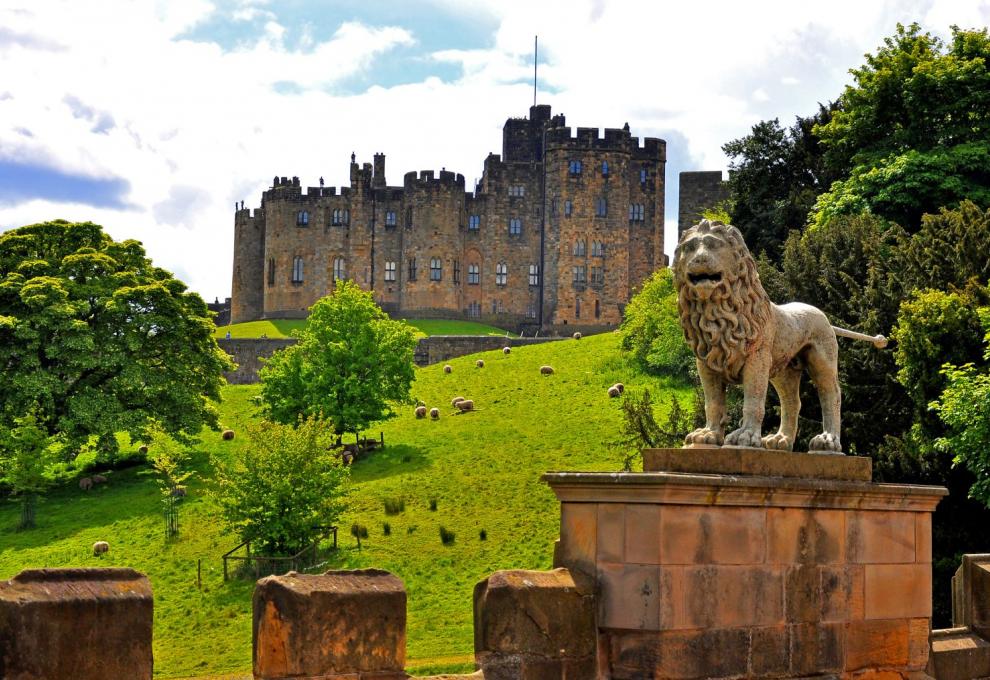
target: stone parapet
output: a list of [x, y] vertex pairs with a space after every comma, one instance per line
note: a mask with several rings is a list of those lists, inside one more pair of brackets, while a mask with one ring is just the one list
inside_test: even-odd
[[[832, 455], [835, 479], [772, 476], [773, 467], [758, 466], [759, 475], [664, 472], [630, 473], [548, 473], [544, 477], [561, 502], [561, 535], [555, 551], [555, 565], [586, 574], [598, 584], [599, 672], [613, 680], [647, 677], [682, 678], [796, 678], [810, 676], [907, 678], [922, 678], [927, 664], [931, 606], [931, 512], [946, 491], [940, 487], [875, 484], [847, 479], [862, 474], [861, 461]], [[712, 469], [723, 470], [739, 465], [738, 450], [706, 450]], [[821, 459], [784, 464], [781, 473], [801, 473], [794, 465], [816, 469]], [[683, 452], [674, 451], [653, 457], [654, 461]]]
[[153, 601], [151, 585], [145, 576], [131, 569], [43, 569], [23, 571], [12, 579], [0, 583], [0, 677], [21, 680], [103, 680], [110, 678], [126, 678], [130, 680], [151, 680], [153, 667], [152, 650]]
[[990, 584], [990, 554], [964, 554], [960, 566], [952, 580], [952, 592], [953, 628], [933, 631], [931, 641], [931, 655], [928, 671], [939, 680], [971, 680], [990, 677]]

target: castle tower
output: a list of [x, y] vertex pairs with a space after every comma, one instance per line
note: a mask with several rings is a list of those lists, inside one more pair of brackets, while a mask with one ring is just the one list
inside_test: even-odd
[[230, 322], [237, 323], [261, 318], [264, 306], [264, 286], [265, 220], [263, 208], [255, 210], [253, 216], [250, 209], [238, 209], [235, 213], [235, 229]]

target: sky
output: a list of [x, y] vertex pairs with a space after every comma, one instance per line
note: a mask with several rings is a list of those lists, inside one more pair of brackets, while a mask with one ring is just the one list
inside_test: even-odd
[[299, 176], [303, 185], [347, 185], [350, 153], [369, 163], [376, 152], [386, 153], [389, 184], [400, 184], [405, 171], [446, 168], [476, 180], [488, 152], [500, 153], [504, 119], [525, 116], [533, 100], [533, 37], [539, 35], [538, 102], [565, 114], [571, 127], [619, 127], [628, 122], [634, 136], [657, 136], [667, 140], [666, 251], [672, 251], [676, 232], [678, 172], [727, 169], [722, 144], [746, 134], [758, 121], [777, 117], [786, 124], [837, 97], [850, 81], [849, 73], [901, 23], [916, 22], [945, 37], [951, 25], [978, 29], [990, 24], [990, 0], [830, 0], [824, 4], [774, 0], [671, 2], [667, 0], [309, 0], [29, 1], [0, 0], [0, 230], [57, 218], [100, 223], [114, 239], [139, 239], [157, 265], [168, 269], [209, 301], [230, 295], [235, 202], [255, 207], [274, 176]]

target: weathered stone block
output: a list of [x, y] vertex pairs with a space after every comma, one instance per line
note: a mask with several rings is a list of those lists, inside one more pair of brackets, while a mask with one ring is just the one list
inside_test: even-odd
[[836, 510], [801, 508], [770, 508], [767, 512], [767, 530], [768, 550], [767, 561], [775, 563], [812, 563], [816, 564], [843, 563], [845, 556], [845, 536], [844, 513]]
[[145, 576], [131, 569], [44, 569], [23, 571], [12, 579], [0, 583], [0, 677], [21, 680], [105, 680], [109, 678], [126, 678], [130, 680], [150, 680], [153, 671], [152, 644], [153, 599], [150, 583]]
[[903, 619], [889, 619], [848, 622], [845, 627], [845, 669], [850, 671], [871, 668], [906, 667], [909, 656], [909, 632], [908, 621]]
[[669, 508], [661, 514], [661, 556], [663, 564], [748, 564], [764, 562], [766, 539], [766, 511], [762, 508], [682, 506]]
[[939, 680], [971, 680], [975, 678], [990, 677], [990, 642], [964, 628], [956, 628], [933, 632], [931, 640], [931, 657], [927, 668], [929, 673]]
[[628, 504], [626, 508], [625, 517], [625, 538], [624, 542], [625, 556], [624, 562], [646, 564], [660, 564], [660, 508], [654, 505]]
[[717, 474], [814, 479], [818, 480], [871, 481], [872, 463], [870, 457], [840, 456], [817, 453], [804, 453], [723, 446], [718, 448], [648, 449], [643, 450], [643, 467], [645, 472], [662, 472]]
[[621, 562], [623, 559], [625, 531], [625, 504], [599, 504], [597, 518], [597, 562]]
[[595, 575], [597, 539], [597, 504], [568, 503], [562, 505], [560, 540], [554, 562], [555, 567], [566, 566], [571, 569], [579, 569], [589, 575]]
[[263, 578], [256, 585], [253, 602], [253, 633], [254, 677], [259, 680], [270, 680], [294, 677], [358, 680], [369, 678], [388, 680], [404, 679], [406, 612], [406, 595], [402, 582], [390, 573], [375, 569], [328, 572], [322, 575], [290, 574]]
[[668, 631], [661, 634], [662, 671], [659, 677], [690, 679], [715, 678], [739, 676], [748, 666], [750, 650], [749, 633], [748, 629], [708, 629], [704, 630]]
[[932, 577], [930, 564], [873, 564], [865, 566], [865, 618], [870, 619], [927, 618], [931, 616], [932, 602], [931, 581]]
[[759, 566], [703, 566], [681, 567], [674, 566], [661, 568], [661, 629], [724, 628], [743, 626], [770, 626], [784, 623], [783, 571], [779, 568]]
[[881, 564], [886, 563], [912, 563], [916, 561], [915, 542], [917, 529], [915, 522], [914, 513], [889, 511], [864, 511], [848, 513], [846, 521], [847, 543], [847, 558], [849, 562]]
[[813, 675], [842, 670], [845, 649], [843, 642], [843, 629], [842, 624], [805, 623], [789, 626], [791, 665], [791, 673], [796, 676]]
[[661, 597], [659, 568], [654, 566], [600, 564], [599, 569], [598, 580], [601, 593], [599, 624], [604, 628], [639, 630], [659, 630]]
[[476, 585], [474, 597], [475, 643], [476, 658], [484, 670], [486, 680], [512, 679], [569, 680], [593, 679], [595, 675], [596, 636], [594, 596], [590, 587], [576, 583], [570, 572], [564, 568], [546, 572], [517, 570], [497, 572]]

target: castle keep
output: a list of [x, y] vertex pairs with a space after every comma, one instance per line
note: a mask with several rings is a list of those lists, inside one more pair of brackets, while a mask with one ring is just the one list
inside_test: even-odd
[[663, 252], [665, 141], [632, 137], [628, 125], [621, 129], [577, 128], [574, 134], [561, 113], [552, 117], [550, 105], [531, 106], [529, 118], [509, 118], [503, 128], [503, 152], [485, 158], [483, 176], [472, 192], [466, 190], [464, 176], [445, 170], [406, 173], [401, 187], [386, 184], [384, 154], [374, 154], [374, 164], [350, 162], [350, 187], [308, 187], [304, 193], [298, 178], [277, 177], [262, 195], [260, 208], [236, 210], [231, 313], [232, 323], [263, 318], [304, 317], [312, 304], [332, 291], [336, 280], [349, 279], [371, 292], [386, 312], [410, 316], [476, 319], [502, 327], [601, 326], [618, 324], [632, 291], [655, 269], [665, 264]]

